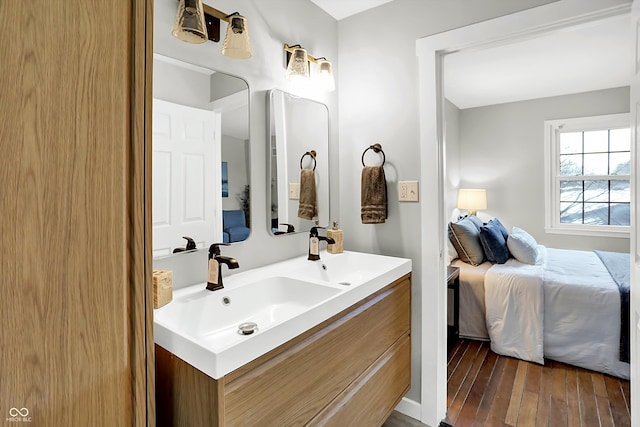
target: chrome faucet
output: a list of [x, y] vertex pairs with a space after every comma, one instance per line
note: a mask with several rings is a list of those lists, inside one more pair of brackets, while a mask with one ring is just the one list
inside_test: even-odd
[[316, 261], [320, 259], [319, 250], [319, 242], [324, 240], [328, 244], [333, 244], [335, 243], [334, 239], [324, 236], [319, 236], [318, 231], [319, 228], [324, 229], [325, 227], [314, 226], [310, 230], [309, 239], [309, 243], [308, 260]]
[[206, 289], [212, 291], [218, 290], [223, 288], [222, 273], [222, 264], [226, 264], [229, 269], [234, 269], [239, 268], [239, 264], [237, 260], [231, 257], [221, 256], [221, 254], [219, 246], [223, 245], [228, 246], [228, 243], [214, 243], [209, 247], [208, 266], [208, 277]]

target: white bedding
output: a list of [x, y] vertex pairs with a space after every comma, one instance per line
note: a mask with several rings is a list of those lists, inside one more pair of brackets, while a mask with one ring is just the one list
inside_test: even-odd
[[543, 265], [532, 265], [522, 264], [514, 259], [510, 259], [504, 264], [496, 264], [488, 270], [485, 279], [486, 324], [491, 342], [491, 349], [498, 354], [507, 355], [534, 362], [544, 364], [543, 341], [544, 325], [544, 270]]
[[[596, 254], [592, 252], [554, 249], [539, 246], [541, 255], [537, 265], [522, 264], [513, 259], [502, 265], [496, 264], [488, 268], [462, 268], [460, 288], [460, 335], [482, 334], [482, 326], [486, 326], [492, 349], [496, 353], [544, 364], [543, 357], [628, 379], [630, 365], [619, 361], [620, 313], [620, 296], [618, 287]], [[481, 289], [475, 277], [486, 270], [484, 282], [485, 325], [471, 326], [472, 321], [479, 322], [480, 310], [484, 309], [475, 301], [472, 306], [465, 306], [465, 300], [476, 300]], [[465, 282], [472, 276], [474, 284], [472, 289], [465, 289]]]

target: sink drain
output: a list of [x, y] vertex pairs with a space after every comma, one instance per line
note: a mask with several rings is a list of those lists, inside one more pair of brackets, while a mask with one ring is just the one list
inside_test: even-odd
[[257, 331], [258, 327], [256, 323], [252, 322], [247, 322], [239, 325], [238, 329], [238, 333], [241, 335], [250, 335]]
[[338, 282], [339, 285], [348, 286], [352, 285], [350, 284], [352, 283], [348, 282], [344, 281], [346, 282]]

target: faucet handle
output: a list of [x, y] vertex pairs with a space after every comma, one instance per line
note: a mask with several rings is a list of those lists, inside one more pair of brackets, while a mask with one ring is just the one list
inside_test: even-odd
[[286, 233], [290, 233], [295, 232], [295, 226], [293, 224], [285, 223], [280, 223], [280, 225], [285, 225], [287, 226], [287, 230]]
[[213, 256], [217, 256], [221, 255], [220, 249], [219, 246], [228, 246], [231, 244], [227, 243], [214, 243], [210, 245], [209, 252], [209, 257], [212, 258]]

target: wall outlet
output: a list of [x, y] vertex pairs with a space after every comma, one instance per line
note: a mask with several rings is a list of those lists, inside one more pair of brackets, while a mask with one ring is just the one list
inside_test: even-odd
[[298, 183], [289, 183], [289, 199], [294, 200], [299, 200], [300, 196], [300, 184]]
[[399, 201], [406, 202], [415, 202], [419, 201], [418, 181], [399, 181], [398, 188], [398, 195]]

